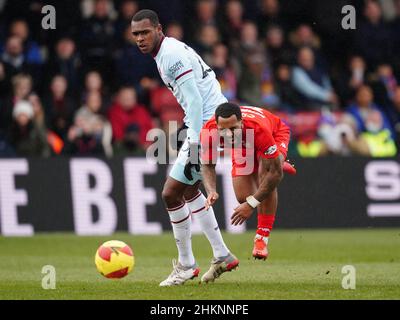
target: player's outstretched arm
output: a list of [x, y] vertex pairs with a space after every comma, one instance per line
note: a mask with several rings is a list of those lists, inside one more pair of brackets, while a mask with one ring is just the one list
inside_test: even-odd
[[180, 84], [180, 88], [187, 104], [186, 117], [186, 123], [188, 127], [187, 131], [187, 135], [189, 140], [189, 151], [188, 160], [185, 166], [184, 175], [190, 180], [194, 180], [191, 172], [193, 167], [198, 172], [200, 171], [199, 150], [199, 138], [201, 129], [203, 122], [203, 101], [196, 84], [194, 78], [189, 78], [184, 82]]
[[280, 156], [274, 159], [269, 159], [261, 158], [261, 162], [259, 172], [259, 177], [260, 181], [258, 189], [254, 195], [247, 197], [246, 201], [235, 208], [231, 220], [232, 225], [240, 225], [248, 219], [251, 215], [253, 211], [262, 201], [266, 199], [271, 192], [276, 188], [282, 179], [283, 175], [281, 164], [281, 160]]
[[267, 198], [272, 191], [278, 186], [283, 177], [283, 174], [280, 155], [276, 159], [269, 159], [261, 158], [261, 165], [259, 171], [259, 177], [260, 181], [259, 186], [257, 192], [252, 196], [260, 202]]
[[207, 193], [207, 198], [205, 206], [207, 211], [213, 204], [214, 204], [219, 197], [219, 195], [216, 191], [216, 177], [215, 164], [203, 164], [202, 169], [203, 183]]
[[186, 116], [186, 123], [188, 127], [187, 133], [190, 143], [199, 143], [199, 138], [201, 130], [203, 123], [203, 100], [198, 89], [196, 82], [194, 78], [189, 78], [184, 82], [180, 84], [180, 88], [184, 97], [185, 101], [187, 105]]

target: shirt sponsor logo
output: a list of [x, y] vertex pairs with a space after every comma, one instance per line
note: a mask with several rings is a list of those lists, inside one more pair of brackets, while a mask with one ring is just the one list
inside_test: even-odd
[[179, 61], [173, 65], [168, 69], [171, 74], [175, 74], [180, 70], [184, 68], [184, 65], [181, 60]]
[[274, 145], [270, 147], [263, 153], [266, 155], [270, 155], [274, 154], [277, 150], [277, 146], [275, 145]]

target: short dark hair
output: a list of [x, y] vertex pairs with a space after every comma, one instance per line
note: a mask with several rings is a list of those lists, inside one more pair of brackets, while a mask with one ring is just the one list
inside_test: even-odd
[[236, 115], [237, 119], [240, 120], [242, 119], [242, 115], [240, 107], [236, 104], [232, 103], [224, 103], [220, 105], [216, 108], [215, 115], [216, 122], [218, 122], [218, 118], [220, 117], [224, 118], [228, 118], [232, 116], [232, 115]]
[[147, 19], [149, 19], [151, 23], [154, 27], [157, 27], [159, 24], [159, 19], [157, 14], [155, 11], [147, 9], [144, 9], [139, 11], [133, 16], [132, 21], [137, 22]]

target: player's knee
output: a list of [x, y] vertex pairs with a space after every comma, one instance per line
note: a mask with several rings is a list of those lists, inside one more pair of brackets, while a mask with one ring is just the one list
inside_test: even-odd
[[186, 191], [184, 194], [184, 198], [187, 202], [188, 201], [196, 197], [199, 193], [200, 192], [199, 189], [193, 189]]
[[180, 203], [182, 201], [182, 197], [174, 190], [171, 188], [164, 188], [162, 192], [162, 198], [167, 207], [170, 207]]

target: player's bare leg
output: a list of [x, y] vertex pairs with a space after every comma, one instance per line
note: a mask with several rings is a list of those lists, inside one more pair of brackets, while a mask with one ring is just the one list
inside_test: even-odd
[[178, 262], [173, 261], [173, 271], [166, 279], [160, 283], [160, 286], [170, 286], [184, 284], [186, 281], [198, 276], [200, 270], [197, 266], [192, 250], [191, 237], [191, 221], [189, 208], [184, 199], [184, 195], [188, 185], [182, 183], [170, 177], [168, 177], [162, 192], [162, 198], [169, 214], [179, 255]]

